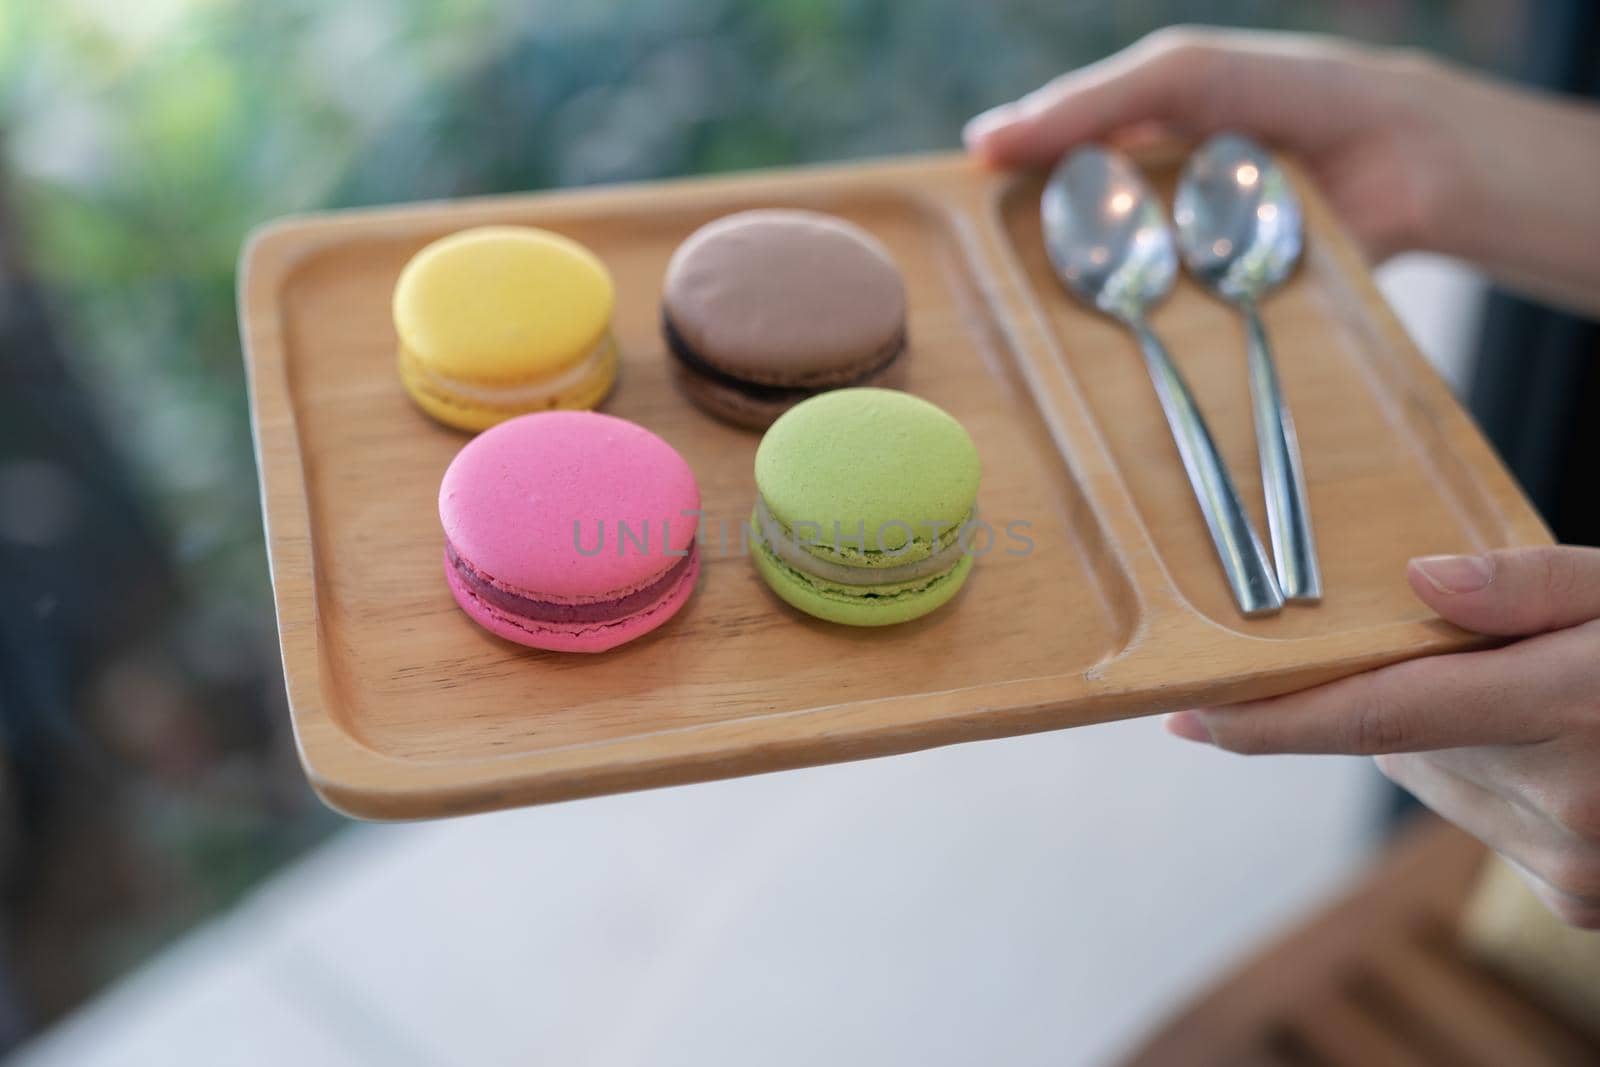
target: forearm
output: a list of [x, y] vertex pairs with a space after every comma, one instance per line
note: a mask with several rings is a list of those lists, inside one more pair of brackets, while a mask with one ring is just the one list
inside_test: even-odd
[[1453, 70], [1440, 75], [1452, 83], [1434, 99], [1447, 100], [1449, 113], [1435, 118], [1453, 128], [1461, 157], [1451, 163], [1450, 193], [1441, 199], [1432, 244], [1436, 250], [1476, 262], [1499, 281], [1532, 296], [1585, 313], [1600, 313], [1600, 107], [1502, 85]]

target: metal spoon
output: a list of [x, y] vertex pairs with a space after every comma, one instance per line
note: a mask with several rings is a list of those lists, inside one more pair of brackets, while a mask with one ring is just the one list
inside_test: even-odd
[[1161, 205], [1129, 160], [1102, 147], [1086, 145], [1065, 158], [1050, 176], [1041, 199], [1042, 230], [1049, 257], [1060, 280], [1075, 296], [1128, 326], [1136, 337], [1238, 607], [1248, 617], [1278, 612], [1284, 602], [1263, 548], [1241, 504], [1237, 492], [1185, 380], [1145, 320], [1145, 310], [1168, 294], [1177, 271], [1177, 256]]
[[1289, 601], [1316, 602], [1322, 590], [1301, 456], [1291, 416], [1283, 396], [1268, 340], [1257, 311], [1257, 302], [1292, 272], [1302, 249], [1302, 211], [1285, 173], [1261, 146], [1235, 133], [1213, 136], [1190, 157], [1180, 178], [1174, 213], [1183, 258], [1190, 272], [1224, 299], [1237, 306], [1245, 320], [1250, 386], [1266, 508], [1278, 582]]

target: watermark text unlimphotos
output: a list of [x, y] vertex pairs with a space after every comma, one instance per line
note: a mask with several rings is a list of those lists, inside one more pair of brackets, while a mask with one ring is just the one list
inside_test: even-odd
[[[774, 521], [763, 524], [761, 535], [769, 544], [786, 539], [798, 549], [819, 548], [842, 552], [849, 550], [892, 558], [910, 552], [920, 540], [980, 558], [998, 550], [1007, 556], [1026, 557], [1035, 549], [1029, 520], [1017, 519], [997, 524], [973, 515], [960, 524], [940, 521], [889, 519], [870, 530], [864, 520], [851, 526], [804, 521], [793, 522], [786, 528]], [[674, 548], [674, 530], [694, 527], [694, 543], [703, 555], [748, 555], [754, 534], [749, 519], [714, 518], [697, 509], [683, 511], [673, 518], [626, 520], [573, 520], [573, 548], [583, 557], [603, 554], [685, 556], [691, 551], [687, 546]]]

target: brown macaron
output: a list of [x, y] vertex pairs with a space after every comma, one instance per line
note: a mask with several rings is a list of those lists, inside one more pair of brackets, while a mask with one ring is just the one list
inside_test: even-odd
[[692, 402], [710, 414], [740, 426], [762, 430], [790, 407], [809, 397], [839, 387], [887, 384], [906, 344], [906, 294], [901, 274], [883, 245], [858, 226], [830, 215], [800, 210], [761, 209], [731, 214], [701, 227], [679, 247], [669, 264], [664, 285], [662, 328], [676, 362], [675, 379]]

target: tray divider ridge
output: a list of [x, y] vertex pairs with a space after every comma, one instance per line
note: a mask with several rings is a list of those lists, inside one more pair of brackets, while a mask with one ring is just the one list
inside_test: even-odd
[[[973, 251], [983, 265], [979, 275], [990, 279], [990, 298], [1024, 368], [1057, 447], [1095, 511], [1120, 566], [1123, 580], [1130, 584], [1137, 614], [1134, 644], [1139, 641], [1139, 632], [1174, 620], [1197, 618], [1174, 586], [1104, 440], [1071, 367], [1067, 363], [1045, 321], [1043, 311], [1000, 219], [1000, 203], [1014, 179], [968, 168], [960, 210], [975, 230]], [[1129, 359], [1138, 357], [1130, 348]]]

